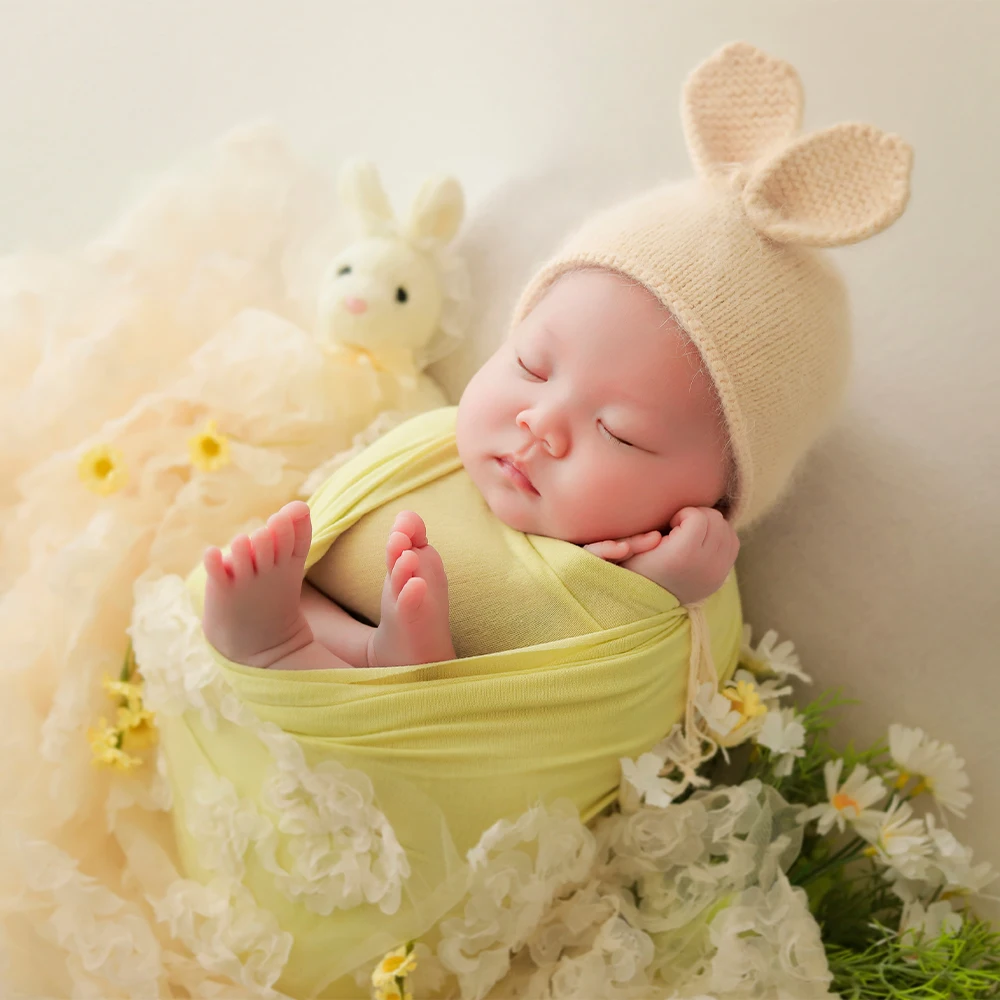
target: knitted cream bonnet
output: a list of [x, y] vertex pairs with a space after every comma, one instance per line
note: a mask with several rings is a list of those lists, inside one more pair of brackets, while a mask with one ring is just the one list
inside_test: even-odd
[[681, 101], [686, 141], [698, 175], [695, 179], [661, 188], [592, 217], [530, 281], [515, 312], [515, 322], [525, 317], [560, 274], [586, 266], [614, 270], [648, 287], [670, 311], [699, 350], [716, 389], [727, 426], [737, 479], [727, 517], [735, 528], [744, 528], [760, 519], [784, 495], [801, 458], [834, 421], [847, 381], [851, 355], [847, 298], [838, 272], [814, 248], [858, 243], [884, 229], [900, 216], [908, 200], [912, 150], [902, 139], [865, 124], [844, 123], [798, 137], [804, 98], [795, 68], [743, 42], [728, 45], [700, 65], [687, 80]]

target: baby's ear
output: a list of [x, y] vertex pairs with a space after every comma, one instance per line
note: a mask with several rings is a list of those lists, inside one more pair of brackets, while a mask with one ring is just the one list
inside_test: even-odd
[[433, 177], [424, 182], [414, 202], [407, 230], [408, 237], [416, 241], [426, 238], [431, 238], [447, 243], [456, 235], [464, 215], [464, 196], [461, 186], [453, 177]]
[[690, 155], [699, 173], [707, 177], [728, 172], [739, 165], [750, 163], [796, 134], [800, 127], [804, 100], [800, 78], [792, 66], [743, 41], [727, 45], [697, 67], [688, 78], [682, 95], [682, 119]]
[[902, 138], [865, 124], [843, 123], [797, 139], [752, 173], [742, 194], [749, 219], [757, 230], [778, 242], [830, 247], [855, 243], [881, 232], [899, 218], [908, 202], [913, 150]]
[[344, 164], [341, 170], [338, 183], [339, 196], [344, 204], [354, 210], [362, 224], [365, 235], [376, 235], [384, 232], [395, 223], [395, 219], [393, 211], [381, 183], [378, 173], [373, 163], [363, 160], [351, 160]]

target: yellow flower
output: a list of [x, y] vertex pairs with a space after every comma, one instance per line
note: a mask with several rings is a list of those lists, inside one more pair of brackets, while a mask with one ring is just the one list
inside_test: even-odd
[[726, 688], [721, 692], [732, 704], [732, 709], [740, 715], [739, 726], [750, 720], [766, 715], [768, 707], [762, 703], [755, 685], [749, 682], [740, 680], [734, 685]]
[[88, 450], [78, 462], [78, 476], [87, 488], [96, 493], [103, 496], [109, 495], [123, 488], [129, 479], [123, 456], [119, 450], [108, 445], [98, 445]]
[[142, 709], [141, 690], [137, 684], [129, 681], [116, 681], [105, 675], [102, 684], [110, 696], [121, 698], [131, 711], [138, 711]]
[[189, 441], [189, 453], [192, 464], [205, 471], [215, 471], [227, 464], [230, 459], [228, 438], [218, 432], [215, 420], [209, 420], [201, 433], [191, 437]]
[[122, 733], [114, 727], [108, 725], [105, 719], [101, 717], [98, 728], [88, 730], [88, 739], [93, 755], [93, 763], [110, 766], [117, 770], [128, 771], [142, 763], [140, 759], [127, 754], [120, 749]]
[[416, 968], [416, 957], [409, 945], [403, 945], [386, 955], [372, 973], [372, 983], [378, 991], [385, 993], [386, 998], [398, 996], [399, 992], [396, 979], [405, 977]]
[[375, 992], [375, 1000], [413, 1000], [413, 993], [405, 989], [401, 992], [397, 983], [393, 983], [384, 987], [377, 988]]
[[124, 740], [131, 748], [138, 749], [150, 746], [156, 742], [158, 736], [153, 713], [141, 707], [137, 710], [123, 706], [118, 709], [118, 729], [122, 732]]

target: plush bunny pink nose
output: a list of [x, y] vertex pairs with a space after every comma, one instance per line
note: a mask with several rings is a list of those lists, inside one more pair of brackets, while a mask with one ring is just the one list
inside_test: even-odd
[[367, 302], [363, 299], [355, 297], [348, 297], [344, 299], [344, 306], [350, 313], [359, 315], [365, 312], [368, 307]]

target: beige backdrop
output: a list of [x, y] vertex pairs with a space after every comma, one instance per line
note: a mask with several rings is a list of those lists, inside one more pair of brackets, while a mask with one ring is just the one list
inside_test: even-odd
[[957, 833], [1000, 865], [998, 777], [1000, 501], [1000, 332], [997, 321], [1000, 133], [1000, 1], [670, 2], [631, 0], [523, 0], [519, 2], [308, 2], [40, 0], [5, 10], [0, 61], [0, 252], [35, 246], [58, 250], [92, 235], [115, 214], [123, 196], [182, 155], [240, 123], [270, 116], [309, 154], [332, 170], [349, 154], [366, 153], [381, 162], [391, 193], [408, 200], [421, 176], [440, 167], [457, 173], [470, 195], [471, 217], [464, 240], [474, 268], [478, 306], [475, 340], [438, 370], [453, 394], [500, 335], [517, 286], [582, 212], [652, 182], [688, 173], [677, 110], [679, 90], [687, 70], [726, 41], [743, 38], [797, 65], [806, 85], [806, 129], [857, 118], [900, 133], [917, 148], [911, 207], [896, 227], [869, 243], [835, 252], [853, 287], [857, 363], [847, 411], [835, 432], [808, 464], [793, 498], [745, 542], [739, 565], [748, 621], [793, 639], [820, 684], [840, 684], [865, 703], [848, 714], [850, 734], [867, 741], [897, 719], [956, 743], [969, 765], [976, 801]]

